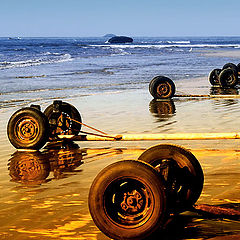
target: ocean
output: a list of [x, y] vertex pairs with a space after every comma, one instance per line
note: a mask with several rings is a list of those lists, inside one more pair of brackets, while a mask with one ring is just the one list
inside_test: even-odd
[[211, 56], [206, 55], [207, 52], [235, 50], [240, 48], [240, 37], [135, 37], [133, 43], [123, 44], [110, 44], [105, 42], [109, 39], [102, 37], [93, 37], [89, 38], [0, 38], [0, 109], [14, 106], [25, 105], [37, 101], [47, 101], [54, 98], [79, 97], [108, 92], [117, 92], [132, 89], [141, 89], [146, 88], [150, 80], [157, 75], [164, 75], [169, 77], [175, 81], [182, 80], [187, 80], [191, 78], [206, 77], [213, 68], [220, 68], [227, 62], [233, 62], [237, 65], [236, 58]]

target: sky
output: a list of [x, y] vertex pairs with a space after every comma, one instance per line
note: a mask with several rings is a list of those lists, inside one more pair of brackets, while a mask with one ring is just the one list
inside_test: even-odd
[[0, 37], [88, 37], [101, 36], [112, 33], [116, 35], [160, 37], [169, 36], [240, 36], [239, 26], [240, 22], [240, 0], [154, 0], [0, 0]]

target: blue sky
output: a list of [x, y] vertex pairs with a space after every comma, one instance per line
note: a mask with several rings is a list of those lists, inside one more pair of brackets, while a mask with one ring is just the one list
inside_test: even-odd
[[49, 36], [56, 37], [69, 37], [102, 36], [108, 33], [113, 33], [117, 35], [138, 36], [236, 36], [240, 35], [239, 27], [240, 19], [240, 1], [238, 0], [168, 0], [104, 0], [0, 0], [0, 36], [45, 37]]

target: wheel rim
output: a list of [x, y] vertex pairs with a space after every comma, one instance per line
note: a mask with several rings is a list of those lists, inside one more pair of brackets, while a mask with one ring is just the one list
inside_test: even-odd
[[54, 132], [56, 134], [64, 135], [65, 134], [70, 133], [70, 131], [72, 127], [72, 121], [69, 114], [65, 113], [66, 112], [61, 112], [60, 116], [57, 119], [57, 127]]
[[227, 76], [226, 81], [228, 86], [229, 85], [230, 85], [234, 83], [235, 79], [234, 75], [229, 73]]
[[215, 70], [213, 75], [212, 76], [212, 81], [216, 86], [219, 82], [218, 76], [219, 74], [219, 70]]
[[187, 198], [186, 195], [187, 197], [190, 193], [191, 189], [191, 182], [194, 181], [192, 174], [189, 170], [188, 167], [183, 164], [178, 165], [178, 163], [174, 160], [170, 158], [166, 159], [164, 159], [153, 161], [152, 165], [156, 170], [163, 177], [165, 184], [165, 185], [169, 192], [173, 194], [174, 192], [175, 197], [179, 198], [178, 201]]
[[136, 225], [140, 226], [144, 224], [151, 216], [154, 208], [154, 198], [150, 188], [140, 180], [131, 178], [125, 178], [116, 180], [108, 185], [105, 192], [104, 197], [104, 201], [105, 211], [109, 219], [116, 224], [121, 225], [127, 226], [129, 228], [133, 227]]
[[39, 133], [39, 124], [36, 119], [35, 119], [31, 117], [22, 117], [17, 121], [15, 129], [15, 135], [18, 140], [23, 143], [28, 143], [32, 142], [38, 137]]
[[200, 195], [202, 190], [203, 184], [204, 179], [202, 170], [200, 165], [196, 158], [192, 154], [186, 150], [180, 147], [172, 145], [166, 145], [158, 145], [147, 150], [141, 155], [138, 159], [146, 162], [153, 166], [160, 175], [168, 192], [171, 197], [170, 197], [168, 202], [169, 206], [173, 206], [177, 211], [181, 211], [192, 205], [196, 202]]
[[161, 96], [167, 96], [169, 95], [171, 90], [171, 85], [170, 87], [169, 83], [165, 82], [161, 83], [157, 86], [157, 94]]

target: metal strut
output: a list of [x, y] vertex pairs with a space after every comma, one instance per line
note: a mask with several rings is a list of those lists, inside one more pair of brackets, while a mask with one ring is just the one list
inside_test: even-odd
[[112, 136], [100, 130], [89, 125], [88, 125], [76, 120], [69, 117], [65, 117], [68, 119], [77, 123], [78, 124], [82, 125], [97, 132], [102, 133], [100, 134], [89, 132], [84, 131], [80, 130], [81, 133], [92, 135], [105, 138], [111, 138], [115, 140], [120, 140], [121, 138], [121, 136], [120, 135], [116, 136]]

